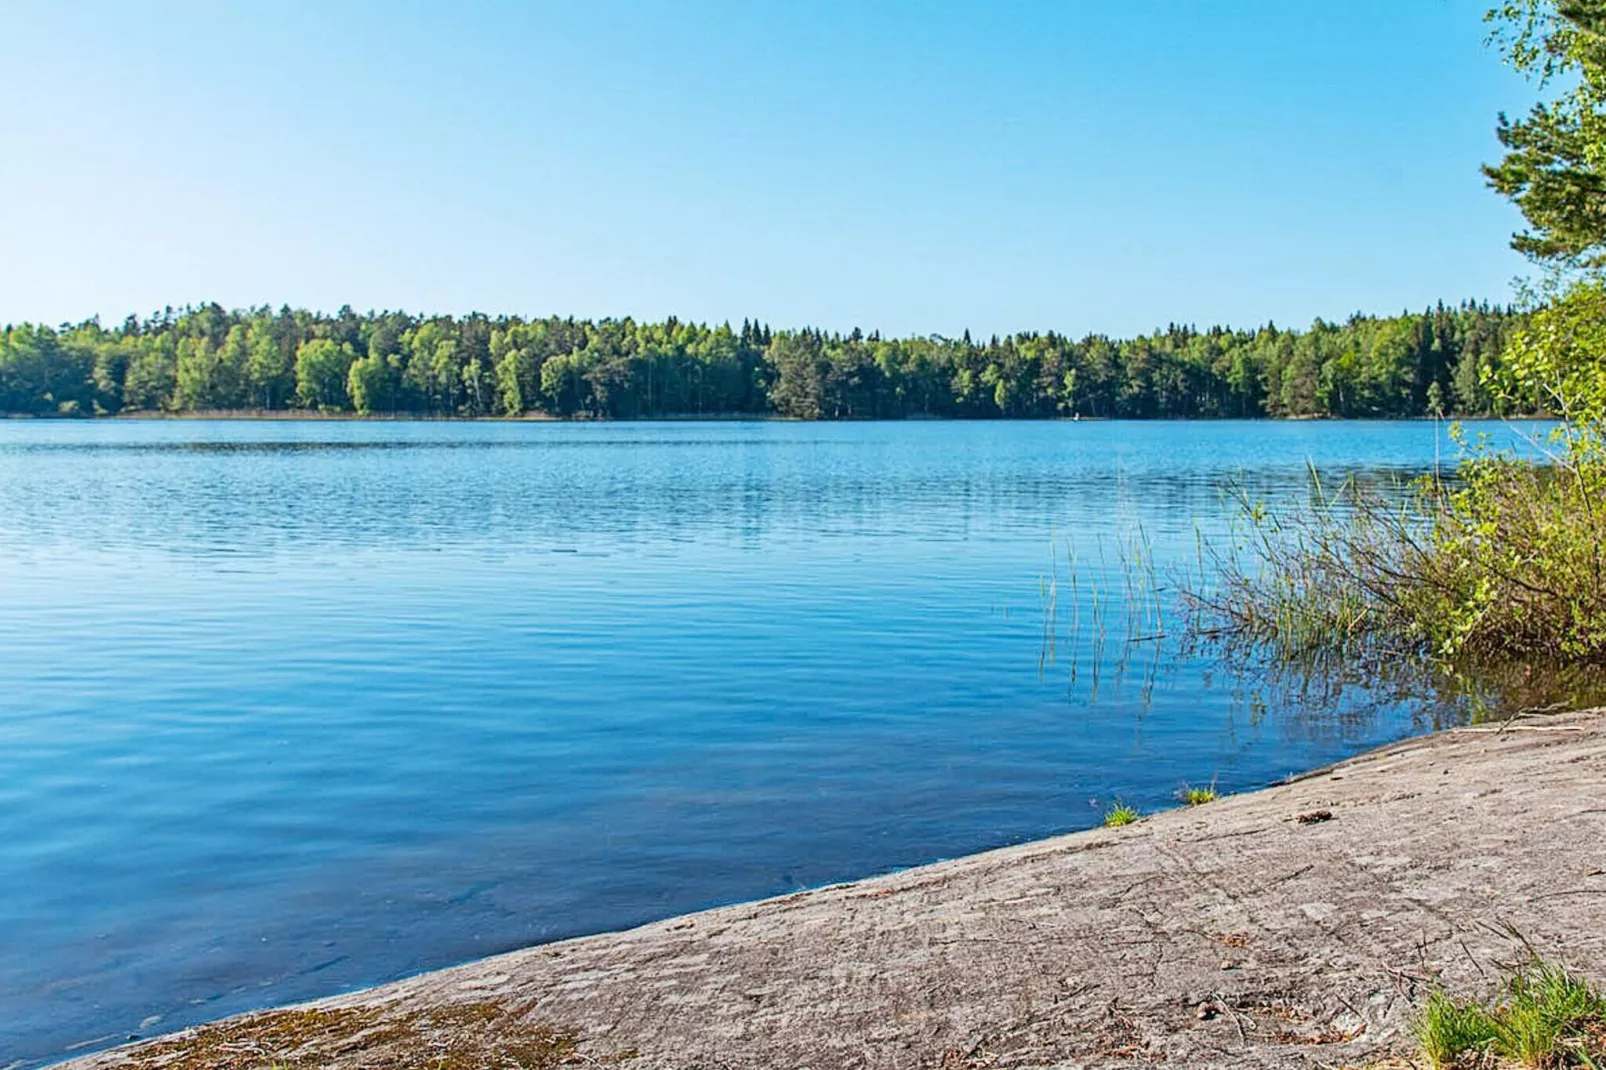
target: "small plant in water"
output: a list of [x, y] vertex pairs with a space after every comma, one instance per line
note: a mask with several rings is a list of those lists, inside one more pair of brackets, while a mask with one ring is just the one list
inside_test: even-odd
[[1416, 1022], [1415, 1033], [1424, 1060], [1435, 1070], [1500, 1061], [1494, 1065], [1514, 1064], [1532, 1068], [1606, 1066], [1606, 999], [1597, 988], [1564, 967], [1535, 959], [1519, 970], [1508, 983], [1504, 997], [1492, 1005], [1455, 1000], [1440, 992], [1432, 994]]
[[1184, 784], [1178, 793], [1178, 798], [1188, 806], [1197, 806], [1215, 801], [1219, 796], [1213, 779], [1209, 786], [1199, 787]]
[[1118, 801], [1104, 814], [1103, 823], [1105, 827], [1121, 827], [1136, 822], [1141, 816], [1138, 810], [1123, 802]]

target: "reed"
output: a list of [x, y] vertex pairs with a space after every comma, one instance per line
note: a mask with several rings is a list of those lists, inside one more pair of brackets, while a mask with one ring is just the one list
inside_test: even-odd
[[[1113, 636], [1124, 646], [1117, 660], [1117, 675], [1123, 675], [1130, 654], [1125, 644], [1154, 643], [1167, 638], [1165, 599], [1172, 589], [1161, 583], [1151, 540], [1139, 524], [1113, 541], [1114, 569], [1111, 565], [1110, 539], [1101, 535], [1092, 540], [1094, 551], [1086, 566], [1074, 540], [1065, 538], [1063, 575], [1058, 543], [1050, 543], [1049, 570], [1038, 575], [1038, 591], [1042, 632], [1039, 659], [1040, 674], [1056, 663], [1062, 649], [1068, 650], [1073, 684], [1084, 652], [1096, 679]], [[1059, 607], [1062, 590], [1069, 599], [1068, 613], [1063, 616]], [[1119, 588], [1109, 579], [1118, 576]]]
[[1300, 507], [1274, 510], [1233, 489], [1247, 536], [1226, 551], [1206, 548], [1216, 578], [1185, 591], [1195, 635], [1226, 635], [1258, 643], [1289, 659], [1322, 654], [1497, 659], [1510, 657], [1606, 663], [1606, 461], [1597, 439], [1573, 436], [1536, 462], [1475, 448], [1449, 478], [1433, 473], [1408, 484], [1381, 485], [1350, 478], [1331, 491], [1312, 470], [1310, 499]]
[[1606, 664], [1606, 282], [1581, 282], [1541, 309], [1514, 336], [1498, 369], [1491, 369], [1485, 386], [1511, 410], [1554, 412], [1559, 422], [1544, 440], [1530, 440], [1533, 455], [1521, 457], [1470, 442], [1452, 425], [1462, 456], [1451, 472], [1435, 471], [1390, 494], [1348, 479], [1330, 495], [1314, 470], [1310, 505], [1302, 511], [1273, 511], [1239, 493], [1239, 504], [1248, 520], [1247, 555], [1218, 554], [1219, 584], [1190, 592], [1201, 628], [1246, 637], [1293, 657], [1316, 651], [1458, 658], [1547, 660], [1552, 662]]

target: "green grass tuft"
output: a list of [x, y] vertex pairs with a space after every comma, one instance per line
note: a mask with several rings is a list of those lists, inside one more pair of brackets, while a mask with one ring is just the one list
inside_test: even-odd
[[1508, 984], [1504, 997], [1492, 1006], [1454, 1000], [1439, 991], [1431, 995], [1416, 1022], [1415, 1033], [1422, 1056], [1433, 1070], [1442, 1070], [1467, 1064], [1468, 1059], [1489, 1057], [1535, 1069], [1572, 1066], [1595, 1067], [1606, 1063], [1606, 996], [1589, 983], [1561, 966], [1536, 960], [1517, 971]]
[[1208, 787], [1198, 787], [1184, 784], [1178, 792], [1178, 799], [1189, 806], [1197, 806], [1216, 801], [1219, 796], [1213, 780]]
[[1138, 810], [1124, 803], [1117, 801], [1105, 814], [1103, 820], [1104, 826], [1113, 828], [1125, 826], [1133, 823], [1140, 819], [1141, 815]]
[[1415, 1034], [1423, 1057], [1432, 1070], [1447, 1070], [1457, 1064], [1465, 1054], [1486, 1051], [1496, 1036], [1496, 1025], [1490, 1013], [1476, 1003], [1455, 1001], [1440, 992], [1433, 992], [1415, 1025]]
[[1586, 981], [1558, 965], [1536, 961], [1519, 971], [1510, 982], [1507, 1000], [1495, 1011], [1494, 1051], [1529, 1067], [1544, 1067], [1571, 1062], [1568, 1053], [1582, 1051], [1582, 1041], [1588, 1025], [1606, 1023], [1606, 998]]

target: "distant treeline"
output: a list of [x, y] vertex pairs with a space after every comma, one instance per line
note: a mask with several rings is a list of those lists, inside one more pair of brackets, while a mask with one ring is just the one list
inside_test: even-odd
[[1342, 324], [1318, 321], [1306, 330], [1173, 327], [1132, 339], [1027, 332], [988, 340], [828, 333], [813, 329], [775, 331], [750, 321], [737, 328], [668, 321], [422, 317], [396, 312], [322, 314], [288, 308], [227, 311], [213, 304], [129, 320], [109, 331], [96, 320], [58, 329], [24, 324], [0, 333], [0, 413], [73, 416], [248, 410], [476, 417], [531, 414], [601, 418], [725, 414], [776, 415], [803, 419], [1107, 417], [1140, 418], [1486, 415], [1498, 409], [1483, 385], [1522, 316], [1497, 306], [1468, 303], [1394, 317], [1355, 316]]

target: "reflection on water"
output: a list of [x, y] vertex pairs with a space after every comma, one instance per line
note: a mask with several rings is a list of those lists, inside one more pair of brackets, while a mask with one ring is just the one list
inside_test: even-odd
[[1115, 794], [1145, 809], [1166, 805], [1183, 781], [1246, 789], [1472, 713], [1474, 693], [1324, 676], [1303, 682], [1177, 645], [1173, 574], [1200, 567], [1199, 540], [1229, 533], [1228, 481], [1271, 499], [1308, 493], [1310, 461], [1327, 473], [1409, 478], [1449, 448], [1434, 424], [513, 424], [0, 422], [0, 1008], [0, 1053], [29, 1065], [92, 1045], [253, 1007], [325, 994], [525, 944], [882, 871], [1091, 825]]
[[[547, 451], [577, 448], [588, 449], [612, 446], [638, 446], [643, 443], [637, 439], [614, 439], [599, 437], [582, 440], [545, 439], [521, 441], [443, 439], [421, 439], [234, 441], [55, 441], [18, 443], [13, 449], [16, 454], [67, 452], [82, 455], [95, 453], [128, 454], [172, 453], [177, 454], [249, 454], [276, 455], [283, 454], [466, 450], [526, 450]], [[650, 442], [655, 448], [700, 447], [705, 443], [681, 439], [658, 439]], [[776, 446], [762, 439], [742, 439], [726, 438], [721, 441], [724, 446]]]

